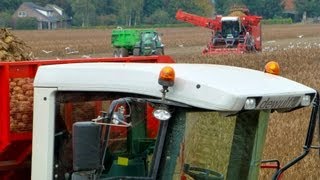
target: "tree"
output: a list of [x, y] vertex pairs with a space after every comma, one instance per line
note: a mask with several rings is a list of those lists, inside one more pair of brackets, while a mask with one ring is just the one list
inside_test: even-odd
[[261, 16], [266, 19], [268, 19], [281, 16], [283, 11], [283, 9], [282, 0], [263, 0], [257, 1], [247, 0], [243, 0], [243, 2], [249, 9], [251, 13], [257, 15]]
[[195, 5], [197, 6], [199, 10], [202, 14], [202, 15], [207, 16], [212, 16], [213, 12], [213, 5], [211, 1], [212, 0], [197, 0]]
[[114, 14], [116, 13], [116, 9], [114, 5], [116, 0], [95, 0], [94, 2], [95, 8], [96, 6], [96, 11], [97, 15], [107, 15]]
[[143, 8], [144, 0], [131, 0], [133, 3], [131, 7], [132, 8], [131, 13], [132, 13], [131, 17], [134, 25], [140, 24], [141, 22], [141, 17], [143, 14]]
[[1, 0], [0, 3], [0, 12], [6, 11], [9, 12], [13, 12], [19, 7], [22, 2], [22, 0]]
[[159, 9], [157, 9], [154, 13], [145, 19], [145, 22], [149, 24], [166, 24], [168, 23], [170, 19], [169, 15], [166, 11]]
[[93, 0], [72, 0], [71, 3], [72, 10], [74, 14], [73, 19], [73, 24], [77, 26], [81, 25], [83, 27], [87, 27], [91, 25], [94, 25], [95, 21], [95, 17], [96, 15], [95, 11], [95, 7], [91, 1]]
[[249, 10], [251, 14], [260, 15], [258, 16], [263, 16], [263, 18], [272, 18], [276, 16], [281, 16], [282, 14], [283, 9], [282, 4], [282, 0], [258, 0], [254, 1], [250, 0], [215, 0], [215, 9], [218, 14], [222, 14], [225, 15], [229, 14], [229, 9], [234, 5], [245, 5]]
[[320, 0], [296, 0], [295, 3], [296, 9], [298, 13], [299, 17], [302, 17], [302, 15], [305, 11], [307, 14], [307, 16], [312, 17], [320, 16], [320, 10], [319, 12], [320, 6]]
[[144, 0], [143, 11], [143, 15], [144, 17], [148, 17], [156, 12], [156, 10], [163, 9], [163, 1], [148, 0]]
[[213, 13], [213, 5], [211, 1], [212, 0], [189, 0], [175, 1], [171, 0], [165, 9], [166, 9], [170, 17], [172, 22], [177, 22], [175, 19], [175, 15], [179, 8], [187, 12], [195, 14], [201, 16], [211, 17]]
[[119, 18], [118, 23], [123, 25], [130, 26], [139, 24], [141, 21], [141, 17], [143, 14], [143, 8], [144, 0], [129, 0], [131, 1], [123, 0], [118, 0], [116, 4], [117, 9]]
[[[48, 0], [32, 0], [33, 3], [40, 6], [45, 6], [48, 2]], [[28, 0], [23, 0], [23, 2], [31, 2]]]
[[175, 15], [178, 9], [182, 9], [185, 11], [199, 15], [205, 16], [209, 16], [212, 14], [213, 10], [213, 6], [211, 0], [187, 0], [175, 1], [171, 0], [168, 5], [169, 13], [172, 17], [175, 17]]
[[243, 0], [234, 0], [236, 1], [230, 0], [215, 0], [214, 7], [217, 14], [223, 15], [227, 15], [229, 14], [229, 10], [231, 6], [238, 5], [243, 5], [245, 4], [241, 1]]
[[4, 12], [0, 12], [0, 27], [9, 27], [11, 22], [11, 13], [10, 13], [7, 11], [2, 11]]

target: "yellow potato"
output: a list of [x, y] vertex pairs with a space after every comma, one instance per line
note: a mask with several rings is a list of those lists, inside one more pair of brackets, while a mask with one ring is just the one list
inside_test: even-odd
[[26, 96], [33, 96], [33, 90], [27, 90], [25, 93]]
[[27, 81], [23, 78], [16, 78], [18, 79], [17, 84], [18, 86], [22, 86], [22, 85], [27, 83]]
[[19, 91], [23, 89], [19, 86], [15, 86], [14, 88], [13, 86], [13, 91]]

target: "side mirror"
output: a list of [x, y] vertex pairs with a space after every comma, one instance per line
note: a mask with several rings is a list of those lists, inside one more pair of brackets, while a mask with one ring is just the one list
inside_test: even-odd
[[101, 168], [102, 168], [101, 161], [100, 157], [101, 157], [100, 151], [101, 149], [101, 139], [100, 135], [101, 131], [101, 126], [98, 125], [92, 122], [87, 121], [85, 122], [77, 122], [73, 124], [73, 134], [72, 138], [73, 146], [73, 167], [74, 171], [80, 171], [97, 170]]

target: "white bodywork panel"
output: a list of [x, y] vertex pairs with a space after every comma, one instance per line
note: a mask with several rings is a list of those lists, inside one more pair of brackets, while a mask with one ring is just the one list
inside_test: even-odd
[[52, 179], [53, 175], [53, 168], [54, 138], [54, 134], [55, 110], [55, 92], [58, 90], [55, 88], [34, 88], [34, 99], [33, 126], [32, 149], [32, 175], [31, 173], [32, 180], [47, 180]]
[[239, 111], [243, 109], [245, 102], [248, 97], [263, 97], [264, 100], [270, 98], [273, 100], [278, 98], [282, 99], [293, 97], [298, 97], [299, 104], [303, 95], [310, 93], [316, 93], [315, 90], [299, 83], [277, 76], [254, 70], [230, 66], [203, 64], [163, 64], [141, 63], [83, 63], [79, 64], [69, 64], [42, 66], [38, 69], [34, 84], [35, 87], [45, 87], [56, 88], [62, 91], [98, 91], [123, 92], [147, 95], [161, 98], [160, 88], [162, 88], [158, 83], [158, 78], [160, 70], [165, 66], [170, 66], [174, 68], [176, 77], [174, 86], [170, 87], [166, 97], [167, 99], [187, 104], [191, 106], [213, 110], [233, 112]]

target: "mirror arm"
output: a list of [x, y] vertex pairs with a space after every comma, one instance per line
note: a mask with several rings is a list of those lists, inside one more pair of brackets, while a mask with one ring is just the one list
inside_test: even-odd
[[319, 117], [320, 113], [319, 108], [319, 93], [317, 93], [316, 96], [315, 101], [314, 101], [312, 110], [307, 133], [305, 143], [303, 147], [303, 153], [281, 168], [273, 175], [272, 179], [274, 180], [278, 180], [282, 173], [295, 164], [304, 158], [310, 151], [311, 148], [312, 150], [312, 142], [314, 135], [315, 130], [317, 121], [318, 119], [320, 122]]

